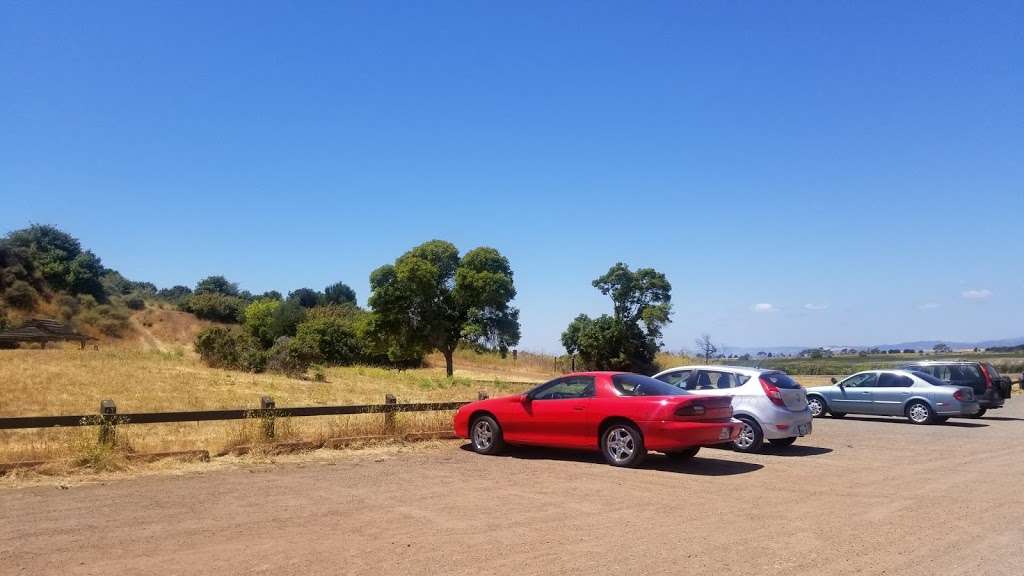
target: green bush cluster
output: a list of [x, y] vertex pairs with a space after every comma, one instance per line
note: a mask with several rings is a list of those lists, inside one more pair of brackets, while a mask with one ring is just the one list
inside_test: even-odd
[[79, 312], [76, 319], [79, 323], [94, 327], [106, 336], [119, 337], [130, 329], [129, 313], [122, 308], [106, 304], [99, 304]]
[[199, 318], [212, 321], [228, 323], [236, 323], [240, 321], [247, 302], [240, 297], [213, 292], [196, 292], [184, 299], [180, 305], [181, 309], [194, 315]]

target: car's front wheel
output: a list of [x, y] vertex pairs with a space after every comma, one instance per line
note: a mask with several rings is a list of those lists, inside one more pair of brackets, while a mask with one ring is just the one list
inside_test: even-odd
[[968, 416], [971, 418], [975, 418], [975, 419], [983, 417], [987, 411], [987, 409], [982, 408], [977, 412]]
[[773, 446], [778, 447], [786, 447], [790, 446], [796, 442], [797, 438], [795, 437], [786, 437], [788, 438], [769, 439], [769, 443]]
[[809, 409], [812, 417], [820, 417], [826, 412], [826, 406], [824, 401], [821, 397], [815, 396], [810, 396], [807, 400]]
[[914, 401], [909, 404], [906, 409], [906, 415], [909, 421], [914, 424], [924, 425], [932, 423], [935, 416], [931, 408], [927, 403], [920, 401]]
[[764, 440], [763, 433], [759, 425], [752, 418], [745, 416], [741, 416], [737, 418], [741, 421], [741, 429], [739, 434], [733, 443], [735, 449], [741, 452], [749, 453], [758, 451], [762, 448]]
[[639, 465], [646, 456], [646, 451], [641, 433], [635, 426], [625, 423], [614, 423], [605, 430], [601, 438], [601, 450], [604, 457], [610, 465], [622, 467], [634, 467]]
[[488, 415], [483, 415], [474, 419], [471, 425], [471, 442], [474, 451], [481, 454], [494, 454], [501, 451], [505, 447], [501, 428], [497, 421], [492, 417]]

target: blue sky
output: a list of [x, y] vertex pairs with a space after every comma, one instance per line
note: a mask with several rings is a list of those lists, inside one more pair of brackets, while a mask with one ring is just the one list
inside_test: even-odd
[[1024, 336], [1024, 278], [1020, 270], [1024, 231], [1024, 12], [1020, 3], [884, 2], [421, 3], [65, 3], [6, 3], [0, 23], [0, 232], [37, 222], [61, 226], [127, 276], [167, 286], [221, 273], [253, 291], [349, 282], [365, 304], [369, 272], [421, 241], [444, 237], [464, 250], [490, 244], [509, 257], [516, 273], [525, 349], [558, 351], [558, 335], [575, 314], [608, 312], [610, 305], [589, 283], [617, 261], [660, 269], [673, 283], [674, 322], [665, 333], [668, 348], [688, 347], [701, 332], [735, 346], [867, 344], [929, 338], [962, 340]]

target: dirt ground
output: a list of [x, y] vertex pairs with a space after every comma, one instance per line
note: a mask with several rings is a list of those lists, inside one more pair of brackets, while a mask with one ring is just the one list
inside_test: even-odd
[[1024, 575], [1024, 490], [1024, 398], [1014, 398], [1009, 407], [979, 421], [962, 420], [939, 426], [917, 427], [892, 418], [816, 419], [814, 433], [790, 449], [749, 456], [708, 448], [690, 463], [674, 465], [655, 455], [639, 470], [614, 469], [585, 454], [522, 448], [496, 457], [477, 456], [455, 441], [417, 452], [352, 455], [176, 475], [159, 475], [63, 488], [44, 486], [0, 490], [0, 574], [459, 574], [901, 574]]

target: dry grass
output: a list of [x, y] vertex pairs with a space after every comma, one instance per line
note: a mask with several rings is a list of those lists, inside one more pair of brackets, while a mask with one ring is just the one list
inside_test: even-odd
[[[290, 406], [382, 403], [386, 394], [395, 394], [400, 402], [472, 400], [482, 388], [493, 394], [518, 392], [527, 386], [513, 382], [540, 381], [547, 377], [534, 363], [460, 352], [455, 379], [444, 378], [443, 359], [431, 357], [429, 367], [403, 371], [364, 366], [327, 368], [324, 383], [275, 375], [243, 373], [207, 368], [185, 347], [162, 343], [164, 350], [101, 346], [100, 350], [79, 350], [69, 346], [61, 349], [0, 351], [0, 416], [96, 414], [102, 399], [113, 399], [120, 413], [258, 407], [260, 396], [271, 395], [281, 409]], [[124, 448], [143, 452], [206, 448], [215, 453], [232, 447], [259, 441], [258, 422], [239, 421], [121, 426], [118, 434]], [[0, 431], [0, 462], [54, 458], [73, 461], [90, 455], [82, 449], [95, 444], [96, 429], [90, 428]], [[374, 435], [383, 433], [383, 415], [279, 419], [276, 426], [279, 439], [323, 440], [332, 437]], [[416, 413], [396, 415], [397, 433], [449, 429], [451, 413]]]

